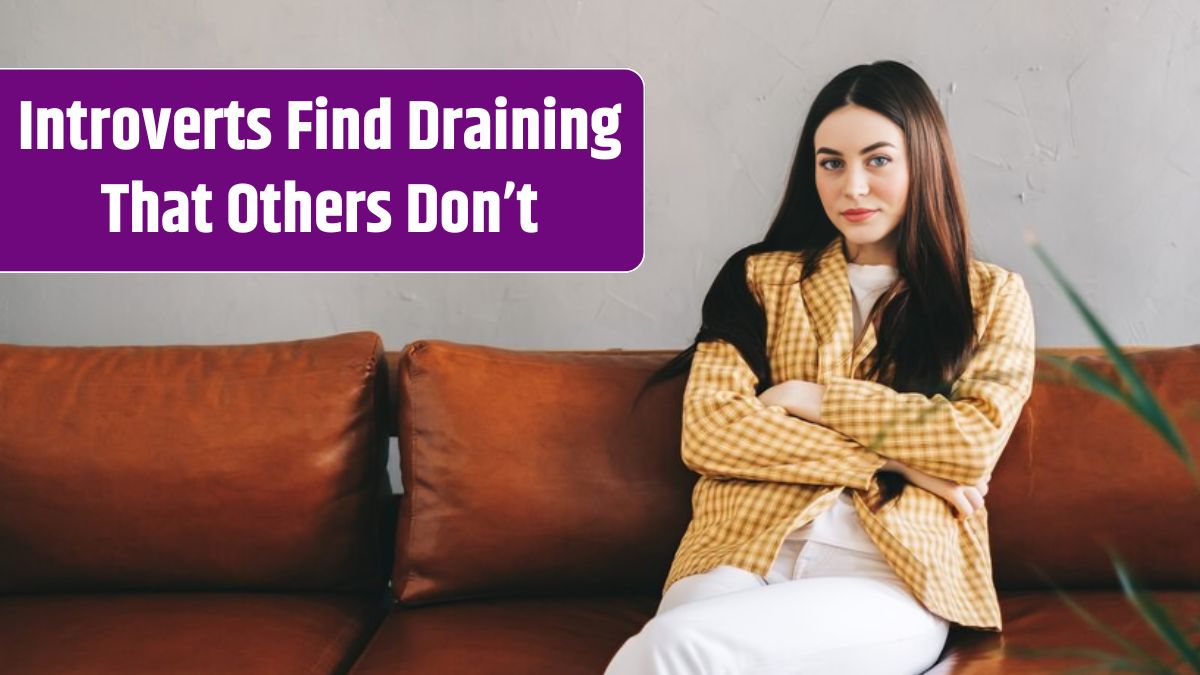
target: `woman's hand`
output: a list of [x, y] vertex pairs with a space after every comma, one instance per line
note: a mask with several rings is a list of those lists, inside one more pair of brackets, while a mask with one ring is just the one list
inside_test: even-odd
[[924, 473], [895, 460], [889, 459], [881, 469], [900, 473], [909, 482], [941, 498], [954, 508], [959, 519], [965, 519], [984, 506], [984, 497], [987, 493], [989, 478], [986, 478], [976, 485], [963, 485]]
[[778, 405], [784, 407], [788, 414], [817, 423], [822, 423], [820, 416], [821, 404], [826, 386], [803, 380], [793, 379], [774, 385], [763, 392], [758, 397], [765, 406]]

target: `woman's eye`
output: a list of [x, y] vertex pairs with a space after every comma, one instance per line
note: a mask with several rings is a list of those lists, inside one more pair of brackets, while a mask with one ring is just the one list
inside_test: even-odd
[[[885, 166], [892, 161], [890, 157], [883, 155], [878, 155], [868, 160], [868, 164], [876, 168]], [[818, 165], [827, 170], [835, 170], [841, 167], [841, 159], [827, 159], [819, 162]]]

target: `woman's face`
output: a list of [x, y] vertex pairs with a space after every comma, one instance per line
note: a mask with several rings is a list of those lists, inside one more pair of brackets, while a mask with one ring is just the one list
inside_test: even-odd
[[[866, 264], [896, 264], [897, 226], [906, 210], [909, 181], [906, 145], [903, 130], [884, 115], [851, 103], [830, 113], [816, 129], [814, 138], [817, 190], [827, 216], [844, 237], [850, 261]], [[866, 216], [855, 216], [854, 210], [867, 210]]]

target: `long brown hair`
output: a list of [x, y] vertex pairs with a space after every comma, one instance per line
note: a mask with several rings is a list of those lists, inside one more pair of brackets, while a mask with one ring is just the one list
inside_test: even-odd
[[[892, 60], [851, 67], [835, 76], [816, 96], [804, 124], [783, 201], [764, 239], [739, 250], [724, 263], [703, 301], [701, 327], [691, 345], [650, 375], [638, 396], [651, 385], [688, 372], [697, 343], [722, 339], [734, 345], [757, 377], [758, 395], [773, 385], [765, 343], [766, 314], [746, 286], [745, 263], [748, 256], [767, 251], [793, 251], [803, 260], [802, 279], [815, 272], [818, 252], [841, 235], [825, 213], [816, 190], [814, 132], [827, 115], [846, 105], [857, 105], [884, 115], [902, 129], [906, 139], [910, 180], [906, 212], [898, 223], [897, 281], [881, 295], [867, 320], [875, 321], [877, 344], [865, 360], [872, 367], [855, 377], [881, 382], [899, 391], [949, 395], [951, 385], [964, 368], [976, 346], [969, 276], [971, 249], [963, 192], [945, 120], [928, 85], [912, 68]], [[880, 474], [883, 498], [874, 508], [899, 495], [904, 483], [898, 474]]]

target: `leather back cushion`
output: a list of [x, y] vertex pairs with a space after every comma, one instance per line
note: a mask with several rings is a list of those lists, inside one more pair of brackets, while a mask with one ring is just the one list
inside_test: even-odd
[[379, 336], [364, 332], [311, 340], [232, 346], [117, 347], [68, 348], [0, 345], [0, 592], [139, 589], [348, 590], [381, 587], [385, 579], [379, 510], [386, 505], [386, 374]]
[[683, 377], [652, 386], [634, 409], [633, 399], [647, 376], [670, 357], [673, 352], [549, 352], [515, 351], [439, 341], [418, 341], [405, 348], [399, 369], [400, 406], [399, 423], [401, 473], [404, 490], [400, 505], [393, 587], [399, 601], [414, 604], [464, 597], [515, 594], [658, 592], [690, 516], [690, 493], [696, 477], [680, 463], [679, 447]]
[[[1064, 379], [1053, 365], [1039, 359], [1033, 393], [993, 475], [987, 501], [995, 577], [999, 589], [1014, 589], [1046, 586], [1033, 569], [1040, 568], [1058, 585], [1078, 588], [1115, 586], [1117, 582], [1106, 546], [1120, 554], [1143, 580], [1158, 587], [1195, 587], [1200, 580], [1200, 487], [1186, 471], [1184, 463], [1153, 430], [1121, 405]], [[1141, 376], [1175, 422], [1200, 463], [1200, 345], [1142, 351], [1129, 355]], [[1072, 356], [1110, 377], [1115, 372], [1107, 357]]]

